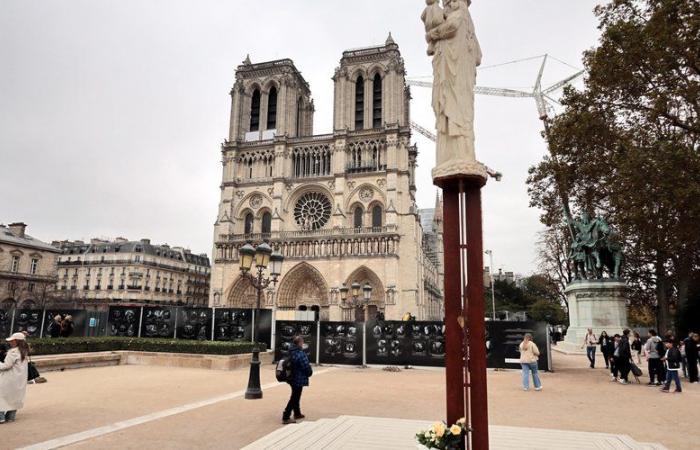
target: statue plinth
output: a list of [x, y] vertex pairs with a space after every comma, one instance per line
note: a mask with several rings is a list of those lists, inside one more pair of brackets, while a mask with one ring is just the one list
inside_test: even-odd
[[488, 176], [486, 168], [483, 164], [475, 160], [452, 160], [444, 163], [432, 169], [432, 173], [433, 183], [438, 186], [442, 186], [446, 182], [450, 180], [469, 178], [478, 180], [480, 187], [486, 183]]
[[557, 345], [568, 351], [580, 351], [588, 328], [592, 328], [597, 337], [602, 331], [606, 331], [609, 336], [622, 332], [627, 326], [627, 296], [628, 288], [625, 282], [617, 279], [598, 279], [596, 280], [576, 280], [569, 284], [565, 290], [568, 299], [570, 324], [564, 341]]

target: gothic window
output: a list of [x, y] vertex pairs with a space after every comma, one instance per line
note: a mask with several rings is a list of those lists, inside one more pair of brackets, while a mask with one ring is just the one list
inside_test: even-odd
[[294, 217], [296, 222], [303, 231], [310, 231], [319, 229], [326, 225], [331, 216], [331, 202], [324, 194], [316, 192], [310, 192], [301, 196], [297, 202], [294, 209]]
[[260, 92], [257, 88], [253, 93], [251, 103], [251, 112], [250, 127], [250, 131], [259, 131], [260, 127], [260, 110], [261, 96]]
[[277, 123], [277, 89], [274, 87], [272, 87], [269, 93], [268, 100], [267, 125], [267, 130], [271, 130], [276, 129]]
[[307, 146], [294, 148], [292, 154], [292, 161], [293, 173], [295, 177], [306, 177], [327, 176], [331, 174], [331, 153], [329, 145], [315, 145], [311, 146]]
[[359, 76], [356, 82], [355, 95], [355, 130], [360, 130], [364, 129], [364, 80], [362, 76]]
[[372, 227], [375, 228], [382, 227], [382, 210], [381, 206], [377, 205], [373, 207], [372, 212]]
[[261, 232], [264, 233], [270, 233], [271, 231], [271, 215], [269, 212], [265, 212], [262, 217]]
[[351, 173], [379, 171], [386, 170], [386, 143], [382, 140], [365, 140], [367, 141], [352, 142], [348, 144], [347, 157], [348, 158], [347, 171]]
[[361, 228], [363, 225], [363, 211], [362, 207], [359, 206], [355, 208], [353, 215], [353, 226], [356, 228]]
[[300, 137], [302, 134], [301, 126], [302, 122], [302, 99], [300, 96], [297, 101], [297, 106], [296, 127], [296, 137]]
[[373, 128], [380, 128], [382, 124], [382, 78], [378, 73], [374, 76], [373, 83]]
[[244, 226], [244, 234], [251, 234], [253, 231], [253, 226], [254, 218], [252, 213], [248, 213], [245, 217]]
[[248, 179], [252, 179], [253, 177], [253, 160], [252, 158], [247, 161], [247, 165], [246, 176]]

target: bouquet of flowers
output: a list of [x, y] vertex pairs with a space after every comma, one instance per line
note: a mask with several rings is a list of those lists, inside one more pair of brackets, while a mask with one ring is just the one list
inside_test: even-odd
[[460, 418], [456, 424], [449, 426], [444, 422], [436, 422], [428, 429], [416, 434], [416, 441], [425, 448], [432, 449], [451, 450], [460, 448], [463, 436], [465, 435], [467, 430], [465, 418]]

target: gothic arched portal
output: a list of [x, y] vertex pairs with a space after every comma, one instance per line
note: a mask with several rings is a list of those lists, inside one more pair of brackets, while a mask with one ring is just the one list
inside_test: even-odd
[[314, 306], [324, 307], [328, 307], [329, 303], [329, 288], [322, 274], [316, 268], [305, 262], [298, 264], [288, 271], [279, 285], [277, 306], [280, 308], [298, 309], [299, 306], [306, 306], [310, 308]]
[[[257, 292], [255, 289], [250, 283], [247, 278], [242, 277], [238, 277], [231, 286], [227, 296], [227, 306], [234, 308], [252, 308], [256, 306], [257, 300]], [[261, 301], [261, 306], [264, 306], [265, 299], [263, 297]]]

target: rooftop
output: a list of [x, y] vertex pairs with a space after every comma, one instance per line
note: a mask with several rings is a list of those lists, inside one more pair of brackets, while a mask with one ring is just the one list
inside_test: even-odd
[[22, 223], [15, 223], [8, 225], [0, 224], [0, 243], [5, 243], [40, 250], [60, 253], [59, 249], [51, 245], [29, 235], [25, 233], [26, 224]]

